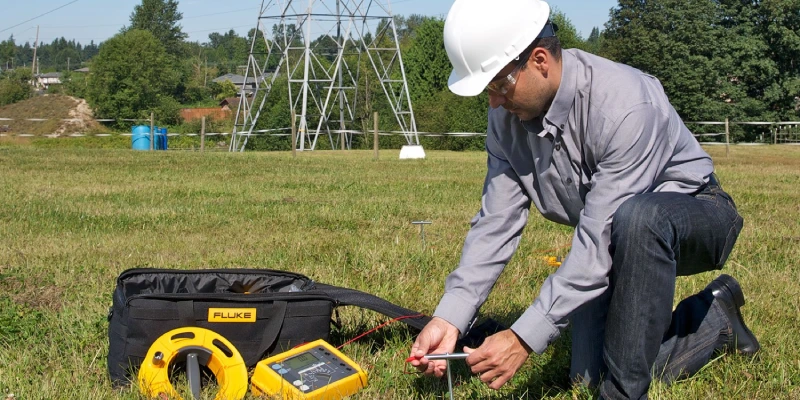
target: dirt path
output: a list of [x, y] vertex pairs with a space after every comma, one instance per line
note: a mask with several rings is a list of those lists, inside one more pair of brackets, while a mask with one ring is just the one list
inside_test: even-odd
[[96, 128], [97, 123], [94, 119], [91, 109], [85, 100], [73, 97], [66, 96], [75, 102], [75, 106], [69, 110], [68, 116], [69, 120], [65, 120], [54, 133], [56, 135], [63, 135], [73, 133], [84, 133], [93, 128]]

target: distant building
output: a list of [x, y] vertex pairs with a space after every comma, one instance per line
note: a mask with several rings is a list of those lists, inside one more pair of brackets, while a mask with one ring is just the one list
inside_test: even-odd
[[49, 72], [51, 73], [40, 74], [36, 74], [34, 77], [35, 86], [42, 87], [46, 89], [51, 85], [58, 84], [62, 83], [61, 79], [62, 75], [60, 72]]
[[[233, 115], [234, 110], [224, 107], [216, 107], [212, 108], [196, 108], [182, 109], [180, 112], [181, 118], [185, 121], [198, 120], [204, 117], [211, 119], [219, 120], [230, 119]], [[238, 103], [238, 98], [234, 98]]]
[[[220, 83], [227, 81], [229, 81], [235, 85], [240, 94], [244, 87], [244, 91], [248, 96], [253, 94], [255, 90], [256, 84], [256, 78], [252, 77], [248, 77], [246, 80], [244, 76], [237, 74], [233, 74], [229, 73], [218, 77], [212, 80], [213, 82]], [[266, 73], [261, 77], [267, 82], [271, 81], [273, 73]]]
[[81, 73], [88, 73], [90, 72], [89, 67], [85, 67], [78, 69], [74, 70], [74, 72]]
[[230, 97], [222, 100], [219, 104], [222, 110], [235, 111], [236, 111], [240, 102], [240, 98], [238, 97]]

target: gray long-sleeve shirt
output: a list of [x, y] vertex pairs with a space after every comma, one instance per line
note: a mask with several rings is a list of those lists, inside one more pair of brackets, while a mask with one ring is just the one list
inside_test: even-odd
[[562, 80], [552, 105], [545, 116], [523, 122], [503, 108], [490, 109], [486, 144], [488, 169], [483, 190], [481, 209], [472, 221], [463, 247], [460, 265], [446, 279], [445, 292], [434, 314], [453, 324], [463, 333], [489, 294], [494, 284], [517, 248], [532, 201], [544, 218], [575, 227], [571, 250], [561, 266], [543, 282], [539, 296], [510, 328], [534, 351], [541, 354], [567, 324], [569, 313], [606, 291], [612, 262], [609, 252], [611, 222], [616, 209], [627, 199], [637, 194], [664, 191], [690, 193], [697, 191], [713, 171], [713, 164], [670, 104], [658, 80], [635, 69], [577, 50], [564, 50]]

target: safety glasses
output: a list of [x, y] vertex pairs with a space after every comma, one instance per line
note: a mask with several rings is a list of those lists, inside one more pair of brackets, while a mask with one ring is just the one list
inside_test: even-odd
[[[512, 71], [507, 75], [494, 80], [489, 83], [486, 88], [490, 92], [505, 95], [516, 85], [517, 81], [516, 76], [528, 60], [533, 51], [533, 48], [528, 48], [514, 60], [518, 63]], [[557, 25], [548, 20], [541, 32], [537, 37], [537, 39], [555, 36], [558, 29]]]
[[523, 52], [514, 60], [519, 63], [506, 76], [494, 80], [489, 83], [486, 88], [490, 92], [505, 95], [516, 85], [517, 81], [516, 77], [527, 61], [531, 54], [533, 49]]

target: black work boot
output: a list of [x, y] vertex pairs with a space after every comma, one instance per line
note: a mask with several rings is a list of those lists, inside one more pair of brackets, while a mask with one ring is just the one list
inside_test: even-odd
[[746, 326], [739, 309], [745, 304], [743, 292], [738, 282], [732, 277], [726, 274], [723, 274], [711, 282], [706, 288], [711, 291], [715, 299], [719, 304], [725, 313], [728, 320], [729, 338], [727, 349], [745, 355], [753, 356], [760, 350], [760, 345], [756, 337]]

